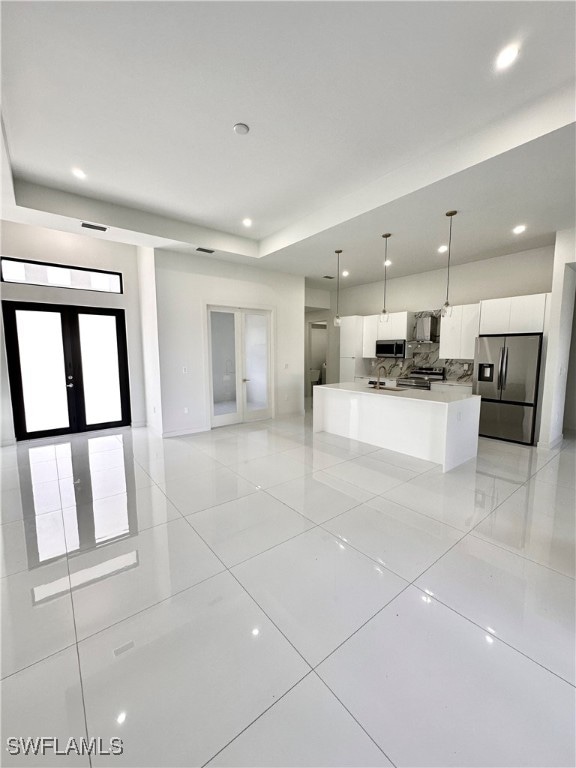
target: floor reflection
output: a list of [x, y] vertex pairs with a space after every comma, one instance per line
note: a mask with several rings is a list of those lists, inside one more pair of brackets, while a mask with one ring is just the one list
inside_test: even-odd
[[109, 437], [92, 437], [77, 434], [72, 440], [47, 446], [23, 445], [18, 446], [17, 467], [29, 570], [54, 561], [68, 554], [80, 553], [138, 533], [134, 460], [132, 443], [130, 434], [119, 434]]

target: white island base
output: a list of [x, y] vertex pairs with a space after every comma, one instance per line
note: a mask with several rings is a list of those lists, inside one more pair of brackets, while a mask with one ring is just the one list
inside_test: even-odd
[[360, 383], [342, 383], [313, 387], [313, 432], [324, 431], [441, 464], [445, 472], [477, 456], [481, 396], [449, 392], [433, 392], [425, 390], [412, 390], [392, 391], [371, 389]]

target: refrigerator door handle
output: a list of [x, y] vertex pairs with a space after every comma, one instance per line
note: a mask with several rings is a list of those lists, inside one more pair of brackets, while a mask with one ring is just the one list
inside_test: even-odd
[[505, 348], [501, 347], [500, 349], [498, 366], [498, 370], [497, 387], [499, 391], [502, 388], [503, 374], [503, 368], [504, 352]]
[[507, 346], [504, 350], [503, 366], [502, 371], [502, 390], [506, 389], [507, 380], [508, 366], [508, 349]]

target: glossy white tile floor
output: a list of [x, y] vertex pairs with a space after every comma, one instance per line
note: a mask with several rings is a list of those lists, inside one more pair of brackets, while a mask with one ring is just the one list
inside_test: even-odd
[[[444, 475], [435, 465], [328, 434], [312, 434], [308, 416], [229, 427], [185, 438], [162, 440], [143, 429], [74, 436], [2, 449], [1, 585], [2, 605], [2, 748], [4, 765], [247, 766], [574, 766], [575, 733], [575, 567], [576, 441], [551, 452], [480, 439], [478, 459]], [[3, 750], [6, 737], [122, 738], [123, 756], [11, 757]]]

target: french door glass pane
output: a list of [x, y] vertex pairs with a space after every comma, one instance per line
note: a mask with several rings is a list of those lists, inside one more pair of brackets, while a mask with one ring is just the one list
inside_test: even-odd
[[61, 314], [57, 312], [48, 312], [28, 310], [16, 310], [16, 318], [26, 425], [27, 432], [61, 429], [69, 428], [68, 402], [66, 384]]
[[116, 323], [116, 317], [111, 315], [79, 314], [78, 318], [86, 415], [86, 424], [90, 425], [120, 421], [122, 417]]
[[214, 416], [237, 413], [238, 409], [236, 387], [236, 348], [235, 317], [233, 312], [210, 311], [211, 333], [212, 361], [213, 402]]
[[261, 410], [268, 408], [268, 315], [245, 312], [245, 366], [247, 383], [246, 384], [246, 406], [249, 411]]

